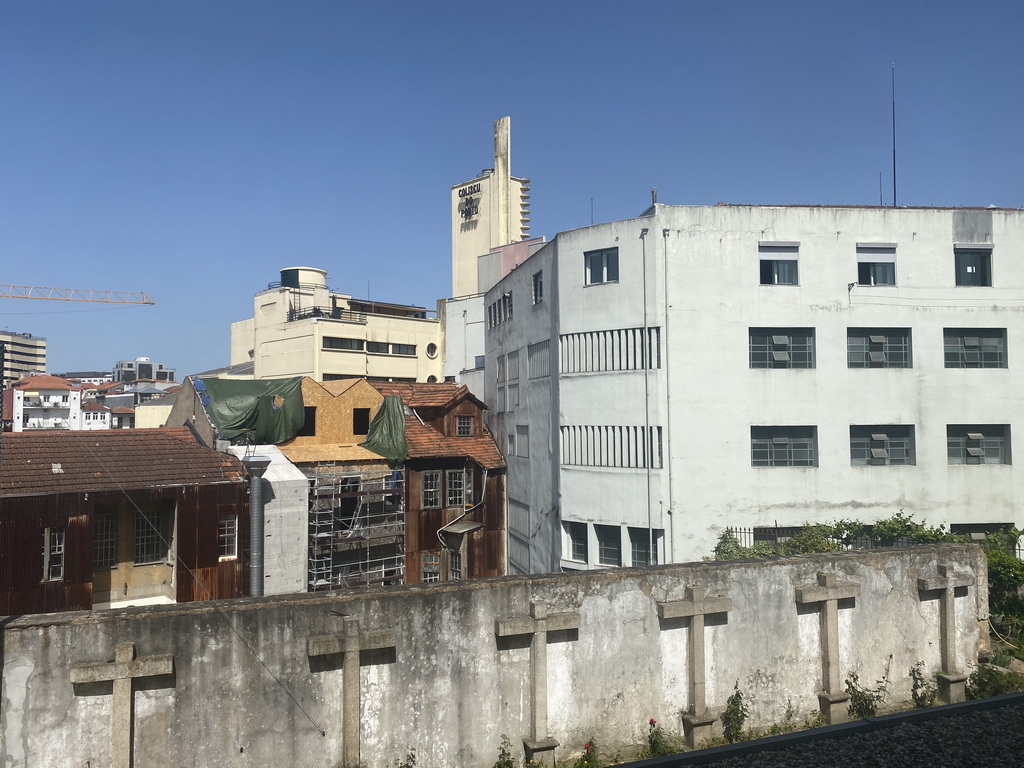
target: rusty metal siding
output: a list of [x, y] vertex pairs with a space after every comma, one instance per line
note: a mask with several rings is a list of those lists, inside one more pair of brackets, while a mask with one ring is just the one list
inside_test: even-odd
[[[248, 489], [244, 483], [228, 485], [190, 487], [180, 496], [178, 504], [178, 537], [177, 550], [178, 562], [176, 599], [180, 602], [198, 601], [239, 597], [244, 595], [242, 574], [247, 564], [244, 534], [248, 534]], [[218, 538], [220, 514], [235, 513], [238, 518], [238, 558], [233, 561], [219, 562]]]

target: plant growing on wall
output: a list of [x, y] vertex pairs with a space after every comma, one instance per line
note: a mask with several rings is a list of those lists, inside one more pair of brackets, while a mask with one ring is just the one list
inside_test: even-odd
[[890, 654], [885, 674], [876, 683], [875, 687], [867, 688], [860, 685], [858, 675], [852, 672], [845, 682], [846, 691], [850, 696], [848, 711], [851, 717], [855, 719], [862, 719], [875, 716], [879, 707], [886, 697], [890, 683], [889, 676], [889, 667], [894, 657]]
[[647, 745], [638, 751], [637, 758], [641, 759], [664, 756], [674, 754], [680, 750], [662, 726], [658, 725], [654, 718], [650, 718], [648, 722]]
[[727, 699], [726, 707], [721, 716], [725, 739], [730, 743], [734, 743], [742, 738], [743, 729], [748, 713], [742, 692], [739, 688], [737, 679], [734, 689], [734, 693]]
[[516, 768], [516, 762], [512, 756], [510, 739], [506, 734], [502, 734], [499, 749], [499, 755], [497, 761], [494, 763], [493, 768]]
[[584, 745], [584, 749], [583, 753], [573, 764], [573, 768], [600, 768], [600, 763], [597, 756], [597, 747], [595, 739], [591, 738]]
[[912, 681], [912, 698], [916, 708], [926, 708], [933, 705], [938, 692], [937, 686], [933, 680], [925, 677], [923, 672], [924, 666], [924, 660], [916, 662], [908, 671]]

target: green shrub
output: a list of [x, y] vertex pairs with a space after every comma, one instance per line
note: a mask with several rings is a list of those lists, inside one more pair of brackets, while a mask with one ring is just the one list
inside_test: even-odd
[[648, 722], [647, 745], [638, 751], [637, 758], [642, 759], [671, 755], [681, 751], [664, 729], [658, 725], [656, 719], [652, 718]]
[[743, 699], [742, 691], [738, 688], [738, 680], [734, 687], [734, 693], [727, 699], [727, 703], [721, 718], [723, 726], [725, 739], [731, 744], [742, 739], [743, 727], [747, 717], [748, 711]]
[[912, 698], [917, 708], [926, 708], [933, 705], [938, 692], [937, 686], [935, 682], [925, 677], [923, 672], [924, 666], [924, 661], [919, 661], [910, 668], [909, 674], [912, 680]]
[[502, 734], [500, 743], [498, 760], [494, 763], [493, 768], [516, 768], [516, 763], [512, 755], [511, 748], [511, 743], [507, 734]]
[[597, 756], [597, 747], [595, 739], [591, 738], [584, 745], [584, 749], [583, 753], [573, 764], [573, 768], [600, 768], [600, 763]]
[[968, 678], [966, 689], [967, 699], [981, 699], [1004, 694], [1024, 691], [1024, 675], [1016, 673], [1000, 671], [989, 665], [981, 665]]

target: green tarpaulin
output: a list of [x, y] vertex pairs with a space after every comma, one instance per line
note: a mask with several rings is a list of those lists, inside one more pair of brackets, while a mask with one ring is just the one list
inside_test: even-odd
[[381, 407], [370, 425], [366, 441], [359, 445], [386, 458], [392, 467], [398, 467], [403, 464], [407, 453], [407, 444], [405, 434], [405, 421], [404, 408], [401, 398], [397, 396], [386, 396]]
[[301, 390], [301, 376], [281, 379], [256, 381], [221, 379], [196, 379], [194, 384], [201, 397], [205, 394], [204, 403], [208, 414], [218, 429], [218, 438], [236, 443], [265, 444], [279, 445], [295, 437], [304, 424], [304, 405]]

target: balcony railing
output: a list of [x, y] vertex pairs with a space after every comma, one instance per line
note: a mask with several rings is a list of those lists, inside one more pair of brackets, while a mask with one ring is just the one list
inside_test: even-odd
[[294, 310], [288, 310], [287, 320], [290, 322], [311, 318], [319, 318], [330, 319], [362, 324], [366, 324], [367, 320], [367, 313], [349, 311], [338, 308], [326, 307], [313, 307]]

